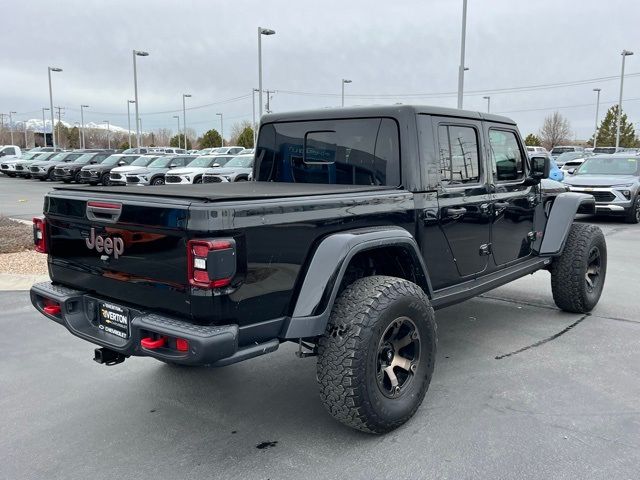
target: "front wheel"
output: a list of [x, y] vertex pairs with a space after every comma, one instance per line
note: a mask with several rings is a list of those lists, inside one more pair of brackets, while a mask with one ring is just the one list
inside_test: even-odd
[[101, 182], [103, 186], [111, 186], [110, 175], [108, 172], [101, 177]]
[[194, 184], [202, 184], [202, 177], [198, 177], [194, 179]]
[[559, 308], [565, 311], [575, 313], [586, 313], [592, 310], [598, 302], [602, 292], [606, 275], [607, 261], [607, 251], [605, 238], [600, 228], [594, 225], [575, 223], [571, 227], [563, 252], [560, 256], [554, 259], [551, 265], [551, 276], [552, 290], [554, 301]]
[[164, 179], [161, 177], [160, 177], [153, 179], [154, 180], [150, 183], [154, 186], [158, 186], [166, 184], [165, 183]]
[[317, 371], [321, 399], [332, 417], [349, 426], [369, 433], [386, 433], [405, 423], [419, 407], [428, 388], [434, 368], [436, 348], [436, 327], [433, 310], [423, 290], [415, 284], [403, 279], [385, 276], [373, 276], [360, 279], [346, 288], [335, 303], [326, 332], [319, 341]]
[[636, 196], [635, 200], [626, 215], [625, 220], [627, 223], [636, 224], [640, 222], [640, 194]]

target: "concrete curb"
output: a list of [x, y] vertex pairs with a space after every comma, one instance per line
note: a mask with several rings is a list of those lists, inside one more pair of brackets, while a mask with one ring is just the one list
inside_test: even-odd
[[9, 219], [16, 222], [26, 225], [31, 226], [33, 225], [33, 221], [25, 220], [16, 218], [12, 218], [10, 217]]
[[15, 274], [0, 274], [0, 291], [20, 291], [29, 290], [34, 283], [45, 281], [49, 281], [49, 275], [37, 275]]

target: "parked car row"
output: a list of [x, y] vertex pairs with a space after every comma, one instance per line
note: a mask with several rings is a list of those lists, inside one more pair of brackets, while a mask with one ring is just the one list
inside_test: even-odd
[[[202, 183], [206, 174], [208, 183], [250, 180], [253, 166], [253, 149], [236, 146], [231, 147], [209, 148], [189, 154], [183, 149], [165, 148], [144, 148], [128, 149], [121, 153], [111, 150], [80, 150], [59, 152], [40, 150], [26, 152], [17, 158], [1, 159], [0, 172], [10, 177], [17, 177], [56, 181], [81, 183], [93, 185], [161, 185], [166, 182], [174, 184], [191, 184]], [[227, 163], [235, 158], [239, 159], [229, 167], [223, 170]]]

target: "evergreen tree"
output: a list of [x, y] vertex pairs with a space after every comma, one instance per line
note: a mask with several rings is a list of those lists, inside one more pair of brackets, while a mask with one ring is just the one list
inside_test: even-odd
[[[607, 112], [598, 129], [597, 146], [615, 146], [616, 136], [616, 126], [618, 110], [618, 105], [613, 105]], [[628, 121], [627, 115], [623, 112], [621, 117], [620, 130], [620, 138], [619, 147], [634, 147], [636, 143], [635, 134], [633, 123]], [[588, 142], [593, 146], [593, 135]]]
[[187, 145], [185, 148], [185, 139], [184, 134], [180, 134], [172, 137], [170, 140], [169, 146], [174, 147], [179, 147], [184, 148], [188, 150], [192, 148], [192, 144], [191, 140], [187, 137]]
[[80, 148], [79, 129], [76, 125], [71, 129], [66, 129], [66, 147], [75, 149]]
[[539, 146], [541, 145], [541, 141], [538, 136], [532, 133], [529, 133], [525, 139], [525, 145], [530, 146]]
[[236, 145], [245, 147], [246, 148], [253, 148], [253, 129], [250, 127], [246, 127], [240, 134], [237, 138]]
[[222, 144], [222, 139], [219, 133], [216, 129], [211, 129], [203, 134], [203, 136], [198, 139], [198, 143], [201, 149], [207, 148], [211, 148], [220, 147]]

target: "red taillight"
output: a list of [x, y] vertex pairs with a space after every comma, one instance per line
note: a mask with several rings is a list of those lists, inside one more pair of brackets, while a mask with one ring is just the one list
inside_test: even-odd
[[48, 253], [46, 237], [46, 221], [44, 217], [33, 217], [33, 231], [35, 250], [40, 253]]
[[187, 247], [188, 275], [190, 284], [202, 288], [220, 288], [228, 286], [231, 282], [236, 270], [236, 245], [234, 239], [217, 239], [213, 240], [188, 240]]

